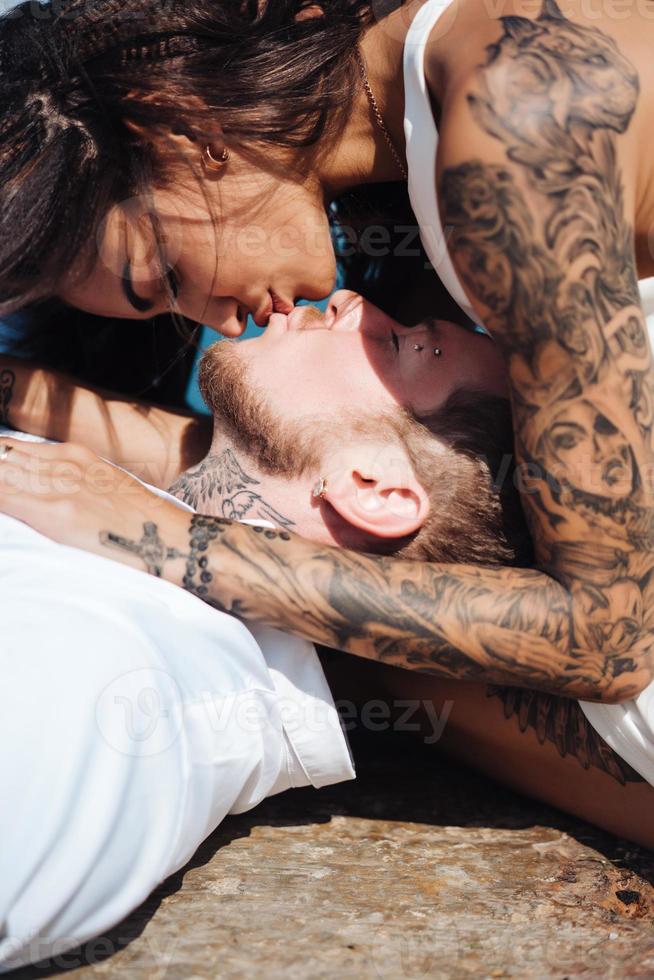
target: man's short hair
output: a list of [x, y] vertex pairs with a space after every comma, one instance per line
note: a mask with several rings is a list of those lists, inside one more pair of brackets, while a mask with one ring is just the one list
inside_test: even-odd
[[[430, 512], [426, 522], [410, 541], [395, 553], [404, 558], [445, 563], [482, 563], [527, 566], [533, 564], [533, 547], [517, 490], [511, 409], [507, 399], [474, 389], [460, 387], [453, 392], [436, 412], [419, 420], [407, 413], [403, 414], [400, 435], [407, 448], [415, 473], [430, 499]], [[436, 451], [435, 439], [441, 444]]]

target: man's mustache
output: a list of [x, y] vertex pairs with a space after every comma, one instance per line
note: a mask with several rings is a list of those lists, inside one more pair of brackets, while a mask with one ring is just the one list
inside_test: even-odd
[[326, 318], [324, 313], [317, 307], [312, 305], [309, 305], [296, 308], [295, 316], [299, 324], [298, 329], [313, 329], [324, 326]]

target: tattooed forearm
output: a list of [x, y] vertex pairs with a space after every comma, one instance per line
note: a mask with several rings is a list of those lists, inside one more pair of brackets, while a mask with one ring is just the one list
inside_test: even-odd
[[162, 577], [165, 563], [174, 559], [186, 558], [187, 554], [175, 548], [170, 548], [165, 545], [160, 536], [157, 525], [152, 522], [145, 522], [143, 526], [143, 537], [138, 541], [134, 541], [107, 531], [100, 532], [100, 542], [107, 547], [118, 549], [140, 557], [143, 561], [148, 572], [157, 577]]
[[556, 746], [561, 757], [573, 756], [584, 769], [596, 768], [605, 772], [624, 785], [628, 782], [644, 782], [643, 777], [630, 766], [609, 747], [589, 723], [577, 701], [514, 687], [487, 685], [487, 697], [497, 697], [503, 702], [505, 719], [516, 717], [521, 733], [532, 728], [542, 746], [547, 740]]
[[553, 0], [545, 0], [539, 18], [504, 17], [500, 40], [490, 48], [466, 100], [476, 125], [499, 145], [506, 161], [475, 159], [444, 169], [441, 192], [453, 260], [481, 314], [506, 352], [512, 388], [517, 452], [526, 475], [524, 503], [535, 542], [539, 566], [558, 579], [570, 595], [570, 643], [565, 670], [574, 672], [580, 662], [596, 662], [599, 676], [651, 672], [654, 664], [654, 611], [649, 598], [654, 560], [654, 376], [636, 279], [633, 229], [627, 219], [618, 156], [618, 137], [628, 130], [639, 96], [639, 77], [611, 39], [599, 30], [569, 22]]
[[325, 548], [285, 531], [247, 527], [218, 518], [195, 515], [191, 518], [188, 552], [182, 569], [179, 562], [175, 581], [216, 608], [246, 619], [257, 620], [316, 642], [365, 657], [451, 678], [492, 680], [497, 683], [519, 683], [588, 700], [630, 697], [639, 679], [635, 674], [621, 675], [621, 666], [608, 657], [601, 677], [595, 661], [581, 655], [570, 669], [570, 595], [560, 584], [537, 571], [483, 566], [447, 566], [374, 557], [334, 548]]
[[[516, 684], [586, 700], [626, 700], [644, 686], [640, 674], [628, 661], [606, 657], [600, 668], [596, 659], [570, 650], [571, 600], [569, 592], [553, 579], [535, 570], [471, 565], [443, 565], [371, 556], [317, 544], [284, 530], [248, 526], [220, 518], [178, 512], [169, 520], [164, 541], [156, 524], [145, 524], [142, 540], [127, 539], [108, 531], [101, 532], [101, 543], [139, 557], [153, 575], [163, 575], [217, 609], [247, 620], [258, 621], [317, 643], [364, 657], [453, 679], [483, 679], [498, 684]], [[628, 637], [628, 622], [621, 628]]]
[[9, 413], [9, 406], [13, 396], [16, 379], [15, 372], [10, 369], [0, 370], [0, 424], [10, 426]]
[[280, 514], [259, 492], [260, 482], [246, 473], [232, 450], [228, 449], [218, 454], [211, 454], [201, 463], [182, 474], [169, 489], [170, 493], [187, 503], [196, 510], [234, 520], [257, 519], [267, 520], [282, 528], [292, 527], [294, 522]]

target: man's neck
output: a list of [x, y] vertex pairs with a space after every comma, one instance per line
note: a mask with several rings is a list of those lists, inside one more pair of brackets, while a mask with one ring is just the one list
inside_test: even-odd
[[294, 529], [294, 521], [280, 512], [266, 499], [261, 482], [248, 460], [232, 448], [215, 446], [202, 462], [184, 472], [168, 490], [172, 494], [202, 513], [234, 520], [267, 520], [282, 528]]

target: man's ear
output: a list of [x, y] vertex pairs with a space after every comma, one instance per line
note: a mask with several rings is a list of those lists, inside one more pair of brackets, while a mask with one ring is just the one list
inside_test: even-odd
[[401, 538], [414, 533], [422, 527], [429, 513], [429, 499], [427, 493], [418, 480], [404, 449], [399, 446], [350, 446], [330, 473], [327, 481], [326, 500], [347, 523], [372, 536], [386, 539]]

